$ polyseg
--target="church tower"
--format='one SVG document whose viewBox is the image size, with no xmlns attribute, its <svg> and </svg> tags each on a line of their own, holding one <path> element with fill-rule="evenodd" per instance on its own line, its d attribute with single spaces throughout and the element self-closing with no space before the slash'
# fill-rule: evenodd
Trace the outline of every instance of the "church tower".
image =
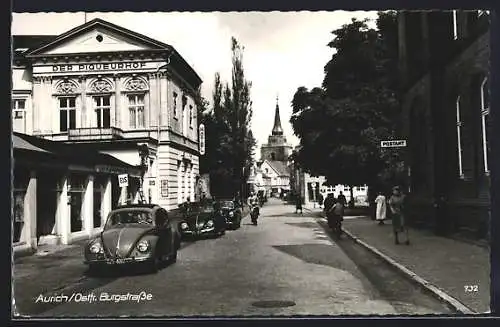
<svg viewBox="0 0 500 327">
<path fill-rule="evenodd" d="M 274 122 L 271 135 L 270 134 L 268 138 L 268 143 L 261 146 L 261 160 L 280 161 L 287 161 L 292 149 L 291 145 L 287 144 L 286 138 L 283 134 L 283 130 L 281 124 L 279 108 L 278 97 L 276 99 L 275 115 Z"/>
</svg>

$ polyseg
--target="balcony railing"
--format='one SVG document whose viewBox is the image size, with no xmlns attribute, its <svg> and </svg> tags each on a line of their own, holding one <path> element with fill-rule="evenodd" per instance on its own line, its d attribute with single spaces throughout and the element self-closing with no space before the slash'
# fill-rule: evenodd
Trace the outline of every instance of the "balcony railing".
<svg viewBox="0 0 500 327">
<path fill-rule="evenodd" d="M 70 129 L 68 132 L 68 140 L 101 140 L 118 139 L 123 138 L 123 131 L 120 129 L 115 127 L 105 128 L 93 128 L 82 128 Z"/>
</svg>

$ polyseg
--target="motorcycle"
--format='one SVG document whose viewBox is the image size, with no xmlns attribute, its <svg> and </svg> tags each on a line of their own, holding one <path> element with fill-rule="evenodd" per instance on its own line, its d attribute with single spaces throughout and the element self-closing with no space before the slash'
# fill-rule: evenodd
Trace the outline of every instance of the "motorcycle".
<svg viewBox="0 0 500 327">
<path fill-rule="evenodd" d="M 256 205 L 254 205 L 251 210 L 250 217 L 251 215 L 251 220 L 253 225 L 257 225 L 257 221 L 259 214 L 259 207 Z"/>
<path fill-rule="evenodd" d="M 341 217 L 334 214 L 331 214 L 328 218 L 328 225 L 333 232 L 335 236 L 339 239 L 340 238 L 342 233 L 342 229 L 341 227 L 342 221 Z"/>
</svg>

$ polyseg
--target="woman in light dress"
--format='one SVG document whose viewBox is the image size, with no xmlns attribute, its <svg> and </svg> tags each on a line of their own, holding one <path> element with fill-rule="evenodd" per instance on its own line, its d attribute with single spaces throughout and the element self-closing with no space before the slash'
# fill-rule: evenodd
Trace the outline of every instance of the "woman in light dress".
<svg viewBox="0 0 500 327">
<path fill-rule="evenodd" d="M 386 198 L 381 191 L 379 193 L 375 200 L 376 206 L 376 219 L 379 223 L 379 225 L 383 225 L 386 218 L 387 205 L 386 204 Z"/>
</svg>

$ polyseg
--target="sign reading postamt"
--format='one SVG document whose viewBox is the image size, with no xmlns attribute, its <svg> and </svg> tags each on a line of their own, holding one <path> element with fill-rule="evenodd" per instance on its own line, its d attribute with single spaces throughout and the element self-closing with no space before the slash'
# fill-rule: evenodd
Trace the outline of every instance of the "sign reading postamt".
<svg viewBox="0 0 500 327">
<path fill-rule="evenodd" d="M 407 147 L 406 140 L 392 140 L 390 141 L 381 141 L 381 146 L 382 148 L 395 147 Z"/>
</svg>

